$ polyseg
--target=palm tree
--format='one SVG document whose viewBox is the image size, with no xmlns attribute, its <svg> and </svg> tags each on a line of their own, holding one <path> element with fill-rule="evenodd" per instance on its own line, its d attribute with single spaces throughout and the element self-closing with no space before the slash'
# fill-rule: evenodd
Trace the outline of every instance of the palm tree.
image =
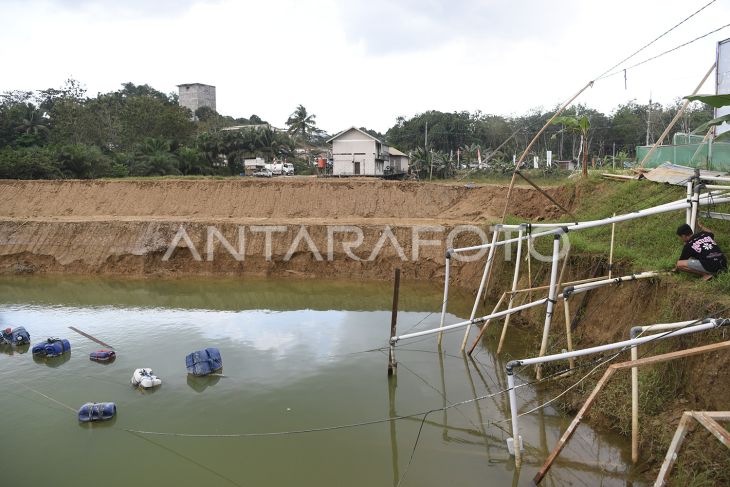
<svg viewBox="0 0 730 487">
<path fill-rule="evenodd" d="M 48 121 L 44 116 L 44 112 L 34 107 L 31 103 L 26 104 L 26 110 L 20 124 L 16 128 L 17 131 L 28 135 L 33 135 L 37 136 L 41 134 L 47 134 L 49 130 L 47 125 Z"/>
<path fill-rule="evenodd" d="M 287 120 L 286 125 L 289 127 L 288 132 L 293 135 L 297 135 L 304 139 L 316 129 L 316 124 L 314 120 L 317 116 L 313 114 L 309 114 L 304 106 L 300 104 Z"/>
</svg>

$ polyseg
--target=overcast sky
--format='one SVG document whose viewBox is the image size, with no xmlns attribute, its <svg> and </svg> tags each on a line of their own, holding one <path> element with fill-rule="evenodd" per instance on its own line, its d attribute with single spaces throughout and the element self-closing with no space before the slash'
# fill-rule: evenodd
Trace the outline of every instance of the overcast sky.
<svg viewBox="0 0 730 487">
<path fill-rule="evenodd" d="M 520 115 L 536 107 L 552 107 L 573 95 L 580 87 L 709 1 L 705 0 L 522 1 L 472 0 L 155 0 L 0 0 L 0 90 L 58 88 L 68 76 L 82 81 L 90 94 L 115 90 L 122 82 L 147 83 L 164 92 L 176 91 L 179 83 L 199 82 L 216 85 L 218 112 L 236 117 L 256 114 L 280 127 L 298 103 L 317 115 L 318 125 L 331 134 L 353 125 L 385 131 L 401 116 L 409 117 L 430 109 L 445 111 L 477 111 L 505 115 Z M 653 62 L 628 71 L 625 90 L 623 74 L 600 81 L 577 101 L 607 112 L 627 100 L 668 102 L 690 93 L 714 61 L 717 41 L 730 37 L 730 27 Z M 631 65 L 730 22 L 730 2 L 719 0 L 627 63 Z M 714 92 L 714 75 L 701 91 Z"/>
</svg>

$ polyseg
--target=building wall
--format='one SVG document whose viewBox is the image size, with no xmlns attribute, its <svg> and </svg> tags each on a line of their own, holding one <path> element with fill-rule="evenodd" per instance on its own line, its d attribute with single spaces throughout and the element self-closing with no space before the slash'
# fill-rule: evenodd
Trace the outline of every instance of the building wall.
<svg viewBox="0 0 730 487">
<path fill-rule="evenodd" d="M 200 84 L 185 84 L 183 85 L 179 85 L 179 101 L 180 105 L 190 109 L 194 113 L 199 107 L 207 106 L 216 111 L 216 90 L 215 86 Z"/>
<path fill-rule="evenodd" d="M 375 176 L 383 174 L 384 166 L 389 163 L 378 159 L 378 152 L 387 154 L 387 146 L 380 144 L 373 139 L 363 134 L 356 130 L 349 130 L 333 141 L 333 175 L 354 175 L 355 162 L 360 162 L 360 170 L 359 175 Z"/>
</svg>

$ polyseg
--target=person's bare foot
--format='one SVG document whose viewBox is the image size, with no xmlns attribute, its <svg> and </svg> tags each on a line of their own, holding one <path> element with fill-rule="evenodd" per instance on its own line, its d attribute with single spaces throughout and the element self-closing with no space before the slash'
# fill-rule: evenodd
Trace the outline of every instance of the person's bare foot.
<svg viewBox="0 0 730 487">
<path fill-rule="evenodd" d="M 702 276 L 702 280 L 705 281 L 711 281 L 709 280 L 713 279 L 713 275 L 709 274 L 705 274 L 707 275 Z"/>
</svg>

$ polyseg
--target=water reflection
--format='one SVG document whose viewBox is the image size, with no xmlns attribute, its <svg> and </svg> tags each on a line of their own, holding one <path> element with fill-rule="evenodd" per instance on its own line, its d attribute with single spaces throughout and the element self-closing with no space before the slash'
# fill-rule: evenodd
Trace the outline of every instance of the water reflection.
<svg viewBox="0 0 730 487">
<path fill-rule="evenodd" d="M 46 438 L 50 452 L 72 451 L 85 459 L 72 467 L 68 483 L 79 483 L 94 473 L 107 473 L 108 487 L 134 484 L 141 472 L 156 484 L 237 484 L 233 479 L 246 478 L 246 485 L 350 485 L 354 487 L 386 484 L 401 485 L 527 485 L 567 423 L 564 415 L 549 407 L 521 419 L 526 452 L 521 473 L 506 450 L 509 410 L 504 388 L 504 358 L 494 355 L 489 337 L 473 359 L 459 353 L 460 334 L 445 334 L 443 349 L 433 339 L 397 347 L 398 373 L 389 379 L 386 373 L 387 357 L 377 349 L 388 342 L 390 287 L 379 283 L 353 286 L 336 283 L 292 282 L 240 283 L 141 282 L 114 284 L 43 282 L 35 279 L 32 287 L 0 281 L 0 307 L 0 321 L 24 326 L 35 336 L 67 336 L 75 352 L 55 359 L 28 359 L 28 355 L 0 353 L 0 380 L 21 376 L 44 394 L 66 404 L 76 404 L 80 398 L 115 401 L 120 412 L 114 428 L 105 429 L 103 437 L 90 430 L 79 430 L 68 411 L 49 410 L 47 400 L 25 391 L 0 397 L 4 410 L 14 412 L 12 419 L 0 417 L 0 429 L 7 441 L 0 442 L 0 456 L 18 458 L 19 473 L 9 472 L 8 485 L 39 484 L 44 480 L 31 466 L 37 461 L 37 440 L 19 425 L 30 424 Z M 547 477 L 545 485 L 584 484 L 622 485 L 628 479 L 624 443 L 583 425 Z M 123 429 L 195 434 L 278 432 L 356 423 L 376 419 L 372 425 L 313 434 L 239 439 L 132 436 Z M 399 330 L 418 324 L 423 329 L 439 324 L 438 310 L 430 309 L 441 300 L 439 289 L 416 288 L 420 296 L 400 311 Z M 185 353 L 209 346 L 219 347 L 226 362 L 226 375 L 189 377 L 184 366 Z M 74 325 L 114 346 L 118 353 L 115 363 L 91 364 L 87 354 L 99 345 L 67 330 Z M 153 368 L 164 381 L 162 388 L 142 392 L 129 386 L 131 371 L 142 366 Z M 520 388 L 523 411 L 552 397 L 551 391 Z M 140 451 L 155 457 L 155 471 L 136 472 L 123 469 Z M 50 470 L 70 466 L 64 455 L 53 453 L 42 458 Z M 340 299 L 338 293 L 359 293 L 358 299 L 387 303 L 380 308 L 357 304 L 355 298 Z M 449 322 L 460 320 L 457 307 L 446 317 Z M 520 355 L 519 338 L 507 354 Z M 400 293 L 408 304 L 409 287 L 405 284 Z M 258 308 L 235 307 L 238 301 Z M 290 468 L 281 469 L 282 457 Z"/>
<path fill-rule="evenodd" d="M 46 357 L 38 355 L 32 355 L 33 361 L 37 364 L 42 364 L 48 367 L 53 368 L 57 368 L 71 360 L 72 351 L 69 351 L 64 353 L 59 356 L 53 357 Z"/>
</svg>

